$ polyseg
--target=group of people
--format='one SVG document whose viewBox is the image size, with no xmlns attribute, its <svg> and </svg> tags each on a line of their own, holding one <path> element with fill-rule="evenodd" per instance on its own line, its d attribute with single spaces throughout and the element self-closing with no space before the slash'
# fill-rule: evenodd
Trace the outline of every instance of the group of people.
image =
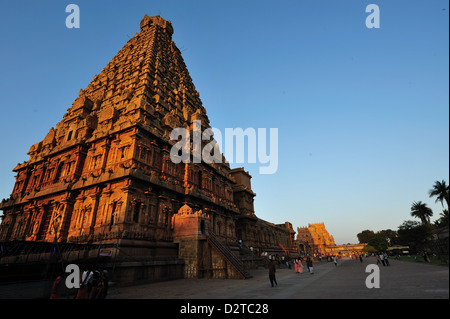
<svg viewBox="0 0 450 319">
<path fill-rule="evenodd" d="M 75 299 L 105 299 L 107 295 L 108 289 L 108 274 L 107 270 L 100 271 L 98 270 L 90 270 L 92 271 L 85 270 L 81 276 L 80 287 L 75 295 Z"/>
<path fill-rule="evenodd" d="M 277 260 L 280 264 L 279 260 L 281 259 L 269 258 L 269 279 L 272 287 L 277 284 L 276 277 L 275 272 L 276 274 L 276 268 Z M 303 258 L 298 258 L 294 260 L 294 265 L 295 273 L 299 273 L 300 274 L 304 272 Z M 305 263 L 309 273 L 312 275 L 314 274 L 314 270 L 313 263 L 312 259 L 308 256 L 305 261 Z M 333 260 L 334 264 L 335 262 L 335 266 L 337 266 L 337 259 L 334 255 Z M 290 264 L 290 260 L 286 262 L 289 263 L 289 269 L 291 269 Z"/>
<path fill-rule="evenodd" d="M 76 299 L 106 299 L 108 292 L 108 284 L 109 278 L 107 270 L 100 271 L 98 270 L 84 270 L 80 275 L 80 287 L 78 288 L 74 297 Z M 55 280 L 53 284 L 51 292 L 50 299 L 61 299 L 61 289 L 64 282 L 63 276 L 59 275 Z"/>
<path fill-rule="evenodd" d="M 299 259 L 295 259 L 294 264 L 295 273 L 303 273 L 304 269 L 302 261 L 304 260 L 301 258 L 297 258 Z M 311 273 L 309 274 L 314 274 L 314 271 L 312 259 L 309 257 L 307 257 L 305 262 L 309 272 Z"/>
<path fill-rule="evenodd" d="M 390 266 L 389 259 L 389 255 L 388 257 L 387 253 L 381 253 L 376 255 L 377 260 L 377 264 L 382 264 L 384 266 Z"/>
</svg>

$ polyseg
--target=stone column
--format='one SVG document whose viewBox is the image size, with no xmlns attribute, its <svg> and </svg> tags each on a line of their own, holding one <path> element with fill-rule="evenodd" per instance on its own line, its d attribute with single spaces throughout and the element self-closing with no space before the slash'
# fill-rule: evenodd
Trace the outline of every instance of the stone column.
<svg viewBox="0 0 450 319">
<path fill-rule="evenodd" d="M 94 203 L 93 206 L 90 216 L 89 236 L 93 236 L 95 233 L 95 229 L 97 213 L 100 199 L 101 195 L 101 191 L 99 187 L 96 187 L 95 194 L 90 195 L 90 196 Z"/>
<path fill-rule="evenodd" d="M 67 241 L 68 237 L 71 220 L 75 202 L 75 200 L 70 198 L 67 198 L 63 200 L 62 199 L 61 204 L 65 206 L 62 212 L 61 221 L 60 227 L 58 233 L 58 238 L 60 238 L 60 241 L 65 242 Z"/>
<path fill-rule="evenodd" d="M 109 151 L 111 147 L 111 143 L 109 139 L 108 138 L 105 142 L 105 144 L 101 146 L 103 149 L 103 156 L 102 154 L 103 159 L 102 166 L 101 165 L 102 171 L 103 172 L 104 172 L 107 164 L 108 159 Z"/>
</svg>

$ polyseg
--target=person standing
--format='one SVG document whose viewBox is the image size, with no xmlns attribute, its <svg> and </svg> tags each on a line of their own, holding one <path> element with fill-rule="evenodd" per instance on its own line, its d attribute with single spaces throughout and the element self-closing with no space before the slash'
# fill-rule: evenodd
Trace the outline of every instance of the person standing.
<svg viewBox="0 0 450 319">
<path fill-rule="evenodd" d="M 272 287 L 274 287 L 274 282 L 276 286 L 277 285 L 276 276 L 275 277 L 276 269 L 275 261 L 270 261 L 269 264 L 269 279 Z"/>
<path fill-rule="evenodd" d="M 61 287 L 61 283 L 63 282 L 63 278 L 60 274 L 55 280 L 53 284 L 51 292 L 50 299 L 60 299 L 61 297 L 61 292 L 60 294 Z"/>
<path fill-rule="evenodd" d="M 337 266 L 337 256 L 333 256 L 333 262 L 335 266 L 336 268 Z"/>
<path fill-rule="evenodd" d="M 94 272 L 93 273 L 93 268 L 92 266 L 90 267 L 92 270 L 85 270 L 81 275 L 81 280 L 80 287 L 77 292 L 75 299 L 89 299 L 89 297 L 91 289 L 91 282 Z"/>
<path fill-rule="evenodd" d="M 298 270 L 300 274 L 303 273 L 304 268 L 302 262 L 302 258 L 299 258 L 298 261 Z"/>
<path fill-rule="evenodd" d="M 382 252 L 379 256 L 380 259 L 383 266 L 386 266 L 383 253 Z"/>
<path fill-rule="evenodd" d="M 383 257 L 384 255 L 384 259 L 386 266 L 390 266 L 389 259 L 388 261 L 389 257 L 386 252 L 385 254 L 384 252 Z"/>
<path fill-rule="evenodd" d="M 106 299 L 108 292 L 108 285 L 109 279 L 108 272 L 107 270 L 103 270 L 102 275 L 101 286 L 100 288 L 99 299 Z"/>
<path fill-rule="evenodd" d="M 98 299 L 98 294 L 100 293 L 101 287 L 101 279 L 99 271 L 95 270 L 97 271 L 94 271 L 93 276 L 91 280 L 91 289 L 89 295 L 89 299 Z"/>
<path fill-rule="evenodd" d="M 313 264 L 311 258 L 308 257 L 307 261 L 306 261 L 308 268 L 310 272 L 310 274 L 314 274 Z"/>
</svg>

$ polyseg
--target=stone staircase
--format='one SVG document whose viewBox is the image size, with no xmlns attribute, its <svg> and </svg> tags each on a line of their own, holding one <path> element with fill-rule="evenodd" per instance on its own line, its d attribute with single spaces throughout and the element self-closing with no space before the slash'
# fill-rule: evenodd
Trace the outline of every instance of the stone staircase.
<svg viewBox="0 0 450 319">
<path fill-rule="evenodd" d="M 217 250 L 234 269 L 241 275 L 242 279 L 248 279 L 253 277 L 246 271 L 246 270 L 242 261 L 235 255 L 234 255 L 232 251 L 217 238 L 213 233 L 209 232 L 208 237 L 208 241 L 211 245 L 217 249 Z"/>
</svg>

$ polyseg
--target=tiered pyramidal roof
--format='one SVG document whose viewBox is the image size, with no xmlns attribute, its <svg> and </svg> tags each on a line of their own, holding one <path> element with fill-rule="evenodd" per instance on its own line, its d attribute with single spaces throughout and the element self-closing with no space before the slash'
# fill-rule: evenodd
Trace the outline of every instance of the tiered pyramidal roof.
<svg viewBox="0 0 450 319">
<path fill-rule="evenodd" d="M 140 24 L 140 32 L 130 39 L 108 64 L 78 96 L 56 127 L 51 129 L 42 141 L 32 145 L 28 153 L 30 159 L 16 166 L 16 183 L 10 198 L 0 203 L 0 209 L 5 212 L 4 222 L 0 230 L 0 238 L 20 238 L 28 240 L 50 240 L 53 235 L 52 225 L 58 221 L 62 238 L 81 238 L 107 232 L 120 232 L 131 226 L 136 236 L 153 236 L 154 232 L 151 222 L 161 223 L 157 216 L 164 216 L 165 223 L 185 203 L 195 199 L 209 205 L 215 205 L 233 214 L 239 214 L 239 210 L 233 199 L 233 192 L 237 186 L 233 171 L 224 159 L 221 163 L 182 165 L 171 162 L 170 151 L 176 141 L 169 139 L 174 128 L 185 128 L 192 132 L 195 121 L 201 121 L 202 129 L 210 127 L 207 115 L 179 50 L 172 40 L 173 29 L 171 23 L 158 16 L 152 17 L 145 15 Z M 162 231 L 161 237 L 170 238 L 170 230 Z M 243 190 L 254 196 L 249 186 Z M 253 212 L 252 207 L 245 210 Z M 129 226 L 133 221 L 137 225 Z"/>
<path fill-rule="evenodd" d="M 294 234 L 290 223 L 280 226 L 258 219 L 255 214 L 253 202 L 255 195 L 251 188 L 251 175 L 242 168 L 231 169 L 225 160 L 209 163 L 205 162 L 175 163 L 171 158 L 172 146 L 178 142 L 170 139 L 174 128 L 185 128 L 193 132 L 197 120 L 202 122 L 202 131 L 209 127 L 209 120 L 179 50 L 172 40 L 173 29 L 171 23 L 158 16 L 150 17 L 146 15 L 140 23 L 140 30 L 78 96 L 56 127 L 51 129 L 44 139 L 29 148 L 30 159 L 15 168 L 16 182 L 10 198 L 0 203 L 0 208 L 4 213 L 0 229 L 0 241 L 36 241 L 51 242 L 120 244 L 122 254 L 138 256 L 168 256 L 185 258 L 187 277 L 196 276 L 199 268 L 221 268 L 222 258 L 199 267 L 198 262 L 213 256 L 209 247 L 212 242 L 204 240 L 207 235 L 221 253 L 229 257 L 235 255 L 218 244 L 222 242 L 236 247 L 237 238 L 245 241 L 247 245 L 276 251 L 291 246 Z M 191 238 L 203 240 L 192 245 Z M 193 160 L 196 152 L 192 146 L 191 153 Z M 188 244 L 180 244 L 187 237 Z M 224 267 L 230 267 L 227 260 Z"/>
<path fill-rule="evenodd" d="M 204 108 L 179 50 L 172 40 L 173 29 L 171 23 L 158 16 L 152 17 L 145 15 L 140 24 L 141 32 L 136 34 L 118 53 L 84 90 L 80 90 L 78 98 L 74 102 L 72 106 L 64 116 L 64 120 L 57 124 L 56 129 L 52 128 L 42 143 L 35 144 L 30 150 L 31 160 L 37 155 L 45 155 L 51 151 L 55 151 L 79 140 L 93 139 L 101 137 L 134 122 L 138 122 L 157 135 L 168 137 L 164 125 L 172 128 L 189 126 L 194 119 L 202 120 L 202 125 L 208 126 L 209 122 Z"/>
</svg>

